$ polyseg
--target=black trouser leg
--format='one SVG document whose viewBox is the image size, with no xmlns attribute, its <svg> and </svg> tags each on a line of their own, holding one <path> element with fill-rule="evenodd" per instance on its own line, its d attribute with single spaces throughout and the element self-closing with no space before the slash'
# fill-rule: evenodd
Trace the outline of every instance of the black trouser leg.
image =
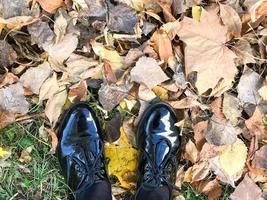
<svg viewBox="0 0 267 200">
<path fill-rule="evenodd" d="M 78 200 L 112 200 L 111 186 L 109 182 L 105 181 L 103 181 L 98 183 L 97 183 L 88 188 L 86 188 L 81 191 L 79 191 L 75 192 L 75 199 Z"/>
<path fill-rule="evenodd" d="M 136 195 L 136 200 L 170 200 L 171 195 L 168 187 L 167 186 L 163 186 L 153 190 L 151 190 L 143 188 L 139 188 L 139 189 Z"/>
</svg>

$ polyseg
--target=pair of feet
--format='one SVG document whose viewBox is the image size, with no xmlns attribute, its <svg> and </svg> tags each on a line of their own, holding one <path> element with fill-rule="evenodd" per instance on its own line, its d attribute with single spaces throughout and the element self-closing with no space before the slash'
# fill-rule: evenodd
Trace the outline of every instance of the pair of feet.
<svg viewBox="0 0 267 200">
<path fill-rule="evenodd" d="M 105 159 L 103 153 L 103 139 L 100 125 L 93 111 L 88 104 L 81 102 L 73 106 L 65 113 L 60 125 L 58 134 L 59 138 L 58 157 L 62 171 L 68 185 L 76 193 L 78 193 L 86 188 L 90 188 L 103 181 L 109 183 L 107 174 L 105 168 Z M 137 129 L 136 136 L 139 149 L 141 150 L 139 164 L 139 169 L 140 177 L 137 185 L 138 191 L 143 189 L 152 191 L 161 187 L 168 187 L 170 195 L 172 189 L 171 185 L 175 181 L 176 163 L 177 154 L 180 146 L 179 131 L 177 127 L 175 127 L 176 117 L 175 113 L 170 106 L 162 102 L 149 106 L 142 116 Z"/>
</svg>

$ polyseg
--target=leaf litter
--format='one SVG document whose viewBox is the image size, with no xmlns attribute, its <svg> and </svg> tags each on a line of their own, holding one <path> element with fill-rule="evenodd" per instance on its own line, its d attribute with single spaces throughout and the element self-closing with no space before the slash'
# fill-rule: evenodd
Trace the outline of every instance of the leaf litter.
<svg viewBox="0 0 267 200">
<path fill-rule="evenodd" d="M 199 192 L 211 199 L 219 199 L 222 194 L 222 184 L 229 184 L 235 188 L 230 199 L 263 199 L 266 181 L 267 100 L 266 39 L 267 14 L 266 9 L 267 5 L 265 0 L 256 1 L 248 0 L 238 2 L 234 1 L 178 1 L 117 0 L 113 1 L 71 0 L 65 1 L 61 0 L 13 1 L 2 0 L 0 6 L 0 128 L 24 118 L 28 120 L 33 106 L 43 105 L 46 118 L 44 131 L 50 139 L 51 149 L 49 153 L 54 154 L 57 145 L 56 126 L 60 116 L 68 106 L 79 101 L 90 101 L 98 110 L 103 118 L 103 126 L 107 123 L 105 147 L 106 155 L 110 161 L 108 165 L 109 175 L 117 176 L 118 180 L 112 186 L 117 192 L 114 197 L 120 200 L 127 191 L 134 191 L 135 187 L 138 152 L 135 141 L 135 129 L 142 113 L 149 104 L 160 99 L 169 103 L 181 114 L 177 120 L 177 126 L 182 126 L 182 166 L 177 175 L 180 188 L 183 182 L 188 182 Z M 31 162 L 31 147 L 22 151 L 19 160 L 24 163 Z M 116 114 L 108 121 L 109 117 L 115 110 Z M 178 199 L 182 194 L 176 193 Z M 1 152 L 7 152 L 0 147 Z"/>
</svg>

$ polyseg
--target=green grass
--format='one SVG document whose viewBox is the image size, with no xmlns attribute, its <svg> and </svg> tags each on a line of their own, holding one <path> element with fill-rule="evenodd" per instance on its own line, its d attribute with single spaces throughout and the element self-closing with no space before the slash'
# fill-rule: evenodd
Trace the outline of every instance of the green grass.
<svg viewBox="0 0 267 200">
<path fill-rule="evenodd" d="M 56 157 L 49 154 L 48 153 L 50 149 L 49 145 L 39 137 L 39 133 L 38 128 L 42 125 L 43 121 L 35 121 L 23 125 L 18 123 L 13 124 L 0 131 L 0 146 L 5 149 L 9 149 L 12 153 L 10 158 L 5 161 L 9 166 L 0 169 L 0 199 L 5 200 L 12 199 L 16 200 L 49 199 L 53 200 L 60 199 L 67 199 L 67 193 L 66 186 L 63 179 L 59 173 L 59 168 Z M 21 151 L 30 146 L 34 147 L 30 155 L 33 160 L 27 163 L 22 163 L 18 161 Z"/>
</svg>

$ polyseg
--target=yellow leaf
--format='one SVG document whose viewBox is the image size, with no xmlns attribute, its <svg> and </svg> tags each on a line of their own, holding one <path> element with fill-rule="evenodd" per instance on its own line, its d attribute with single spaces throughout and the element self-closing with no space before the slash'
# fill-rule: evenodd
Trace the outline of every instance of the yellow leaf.
<svg viewBox="0 0 267 200">
<path fill-rule="evenodd" d="M 201 12 L 202 10 L 200 6 L 193 6 L 192 9 L 192 15 L 193 19 L 197 20 L 195 21 L 200 21 Z"/>
<path fill-rule="evenodd" d="M 114 70 L 122 68 L 123 64 L 123 59 L 116 50 L 111 50 L 104 47 L 103 44 L 93 41 L 91 43 L 93 50 L 97 56 L 98 55 L 101 59 L 104 59 L 108 61 L 108 62 L 111 66 L 113 70 Z"/>
<path fill-rule="evenodd" d="M 168 100 L 168 90 L 164 88 L 159 86 L 156 86 L 152 89 L 155 94 L 160 97 L 161 100 Z"/>
<path fill-rule="evenodd" d="M 222 152 L 219 156 L 219 161 L 221 166 L 224 170 L 227 175 L 231 177 L 235 175 L 239 172 L 244 168 L 247 156 L 247 148 L 243 141 L 239 139 L 237 139 L 236 142 L 231 145 L 230 145 L 224 150 Z"/>
<path fill-rule="evenodd" d="M 0 158 L 5 157 L 8 153 L 9 155 L 9 152 L 4 150 L 1 146 L 0 148 Z"/>
<path fill-rule="evenodd" d="M 136 182 L 137 177 L 138 155 L 138 151 L 134 148 L 132 146 L 129 141 L 123 128 L 121 128 L 120 131 L 121 135 L 117 145 L 113 144 L 106 144 L 105 147 L 105 151 L 104 149 L 105 154 L 110 160 L 107 167 L 108 175 L 112 175 L 116 176 L 119 180 L 121 184 L 122 187 L 129 189 L 134 189 Z"/>
</svg>

